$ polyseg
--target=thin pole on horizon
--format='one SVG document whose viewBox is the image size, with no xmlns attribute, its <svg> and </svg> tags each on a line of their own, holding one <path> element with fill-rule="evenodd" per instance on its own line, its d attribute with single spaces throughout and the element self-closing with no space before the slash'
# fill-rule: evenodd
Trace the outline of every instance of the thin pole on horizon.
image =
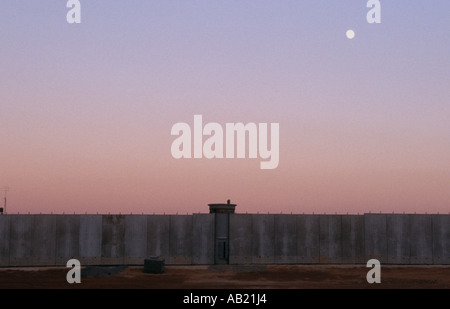
<svg viewBox="0 0 450 309">
<path fill-rule="evenodd" d="M 6 208 L 7 202 L 7 193 L 10 189 L 9 187 L 5 186 L 2 189 L 2 190 L 4 193 L 4 213 L 7 214 Z"/>
</svg>

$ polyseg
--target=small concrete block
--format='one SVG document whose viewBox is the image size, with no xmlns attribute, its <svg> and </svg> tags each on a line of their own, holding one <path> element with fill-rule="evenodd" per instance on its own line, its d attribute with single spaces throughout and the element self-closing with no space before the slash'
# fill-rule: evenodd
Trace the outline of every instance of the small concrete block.
<svg viewBox="0 0 450 309">
<path fill-rule="evenodd" d="M 164 272 L 165 260 L 161 258 L 157 257 L 151 257 L 153 258 L 145 259 L 144 262 L 144 273 L 148 273 L 159 274 Z"/>
</svg>

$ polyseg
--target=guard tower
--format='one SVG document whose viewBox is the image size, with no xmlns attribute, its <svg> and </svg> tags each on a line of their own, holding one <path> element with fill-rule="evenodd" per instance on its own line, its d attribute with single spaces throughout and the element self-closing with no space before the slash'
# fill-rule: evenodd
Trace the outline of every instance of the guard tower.
<svg viewBox="0 0 450 309">
<path fill-rule="evenodd" d="M 215 213 L 215 243 L 214 264 L 229 264 L 229 215 L 234 213 L 235 211 L 236 204 L 231 204 L 229 199 L 225 205 L 220 203 L 216 204 L 209 204 L 210 213 Z"/>
</svg>

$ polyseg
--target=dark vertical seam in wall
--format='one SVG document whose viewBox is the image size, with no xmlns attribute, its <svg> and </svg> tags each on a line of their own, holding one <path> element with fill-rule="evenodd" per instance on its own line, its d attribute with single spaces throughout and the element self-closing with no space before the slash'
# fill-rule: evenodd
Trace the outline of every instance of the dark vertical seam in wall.
<svg viewBox="0 0 450 309">
<path fill-rule="evenodd" d="M 409 251 L 409 259 L 408 263 L 410 266 L 412 259 L 412 255 L 411 257 L 412 249 L 412 245 L 414 238 L 413 240 L 413 235 L 411 234 L 412 230 L 413 223 L 412 216 L 408 214 L 407 214 L 409 222 L 409 229 L 408 233 L 410 234 Z"/>
<path fill-rule="evenodd" d="M 276 244 L 275 241 L 275 237 L 273 240 L 273 263 L 277 264 L 275 262 L 275 248 Z M 271 215 L 273 216 L 273 229 L 276 234 L 275 227 L 275 214 Z M 284 236 L 284 233 L 283 234 Z"/>
<path fill-rule="evenodd" d="M 366 227 L 366 216 L 367 215 L 363 214 L 363 249 L 364 255 L 363 253 L 364 259 L 364 264 L 368 263 L 367 262 L 366 247 L 366 235 L 365 231 Z"/>
<path fill-rule="evenodd" d="M 191 229 L 190 236 L 191 234 L 190 241 L 190 246 L 189 244 L 190 252 L 190 265 L 193 265 L 194 257 L 194 252 L 193 248 L 194 240 L 194 215 L 192 214 L 190 215 L 191 219 L 191 226 L 190 231 Z M 200 239 L 199 239 L 200 241 L 202 240 Z"/>
<path fill-rule="evenodd" d="M 427 215 L 430 217 L 431 225 L 431 264 L 434 264 L 434 238 L 433 221 L 433 216 L 431 215 Z"/>
<path fill-rule="evenodd" d="M 149 242 L 148 235 L 148 215 L 144 215 L 145 217 L 145 228 L 144 233 L 145 231 L 145 237 L 146 241 L 145 242 L 145 246 L 144 257 L 147 258 L 148 254 L 148 240 Z"/>
<path fill-rule="evenodd" d="M 273 214 L 273 235 L 271 235 L 273 240 L 272 253 L 273 259 L 273 263 L 275 263 L 275 248 L 277 241 L 276 236 L 277 238 L 278 234 L 276 230 L 275 223 L 275 214 Z M 268 215 L 269 217 L 269 214 Z"/>
<path fill-rule="evenodd" d="M 232 213 L 228 213 L 227 216 L 228 214 L 227 231 L 227 251 L 228 249 L 227 256 L 227 265 L 231 264 L 230 263 L 230 257 L 231 255 L 230 250 L 231 246 L 230 227 L 230 222 L 232 215 Z"/>
<path fill-rule="evenodd" d="M 36 237 L 36 234 L 32 232 L 31 233 L 31 237 L 30 254 L 30 261 L 26 256 L 25 258 L 25 262 L 21 262 L 26 266 L 31 266 L 34 264 L 36 264 L 36 266 L 41 266 L 40 263 L 33 263 L 31 257 L 33 257 L 35 253 L 33 249 L 34 249 L 34 244 L 36 240 L 35 235 Z M 36 216 L 38 216 L 38 214 L 34 214 L 30 216 L 32 216 L 31 225 L 31 230 L 32 231 L 34 230 L 35 226 Z M 38 256 L 36 258 L 38 261 L 40 257 Z"/>
<path fill-rule="evenodd" d="M 318 256 L 319 258 L 318 263 L 321 264 L 321 224 L 321 220 L 320 220 L 322 215 L 318 215 L 318 220 L 319 222 L 318 227 L 319 225 L 318 234 L 319 238 L 318 245 Z"/>
<path fill-rule="evenodd" d="M 9 229 L 8 246 L 8 266 L 12 265 L 11 264 L 11 224 L 12 226 L 11 222 L 11 218 L 9 216 L 8 218 L 8 226 L 9 224 L 8 229 Z"/>
<path fill-rule="evenodd" d="M 342 221 L 342 215 L 339 215 L 340 227 L 340 256 L 340 260 L 339 264 L 343 264 L 343 238 Z M 350 226 L 351 228 L 351 225 Z M 350 235 L 351 237 L 351 234 Z"/>
<path fill-rule="evenodd" d="M 390 260 L 389 258 L 390 254 L 389 249 L 389 243 L 388 230 L 389 232 L 388 225 L 388 216 L 386 213 L 385 217 L 386 215 L 386 264 L 390 264 Z M 401 243 L 401 239 L 400 237 L 400 241 Z M 400 235 L 395 235 L 398 236 Z"/>
<path fill-rule="evenodd" d="M 126 244 L 125 235 L 126 221 L 126 217 L 127 215 L 123 214 L 125 215 L 119 215 L 119 218 L 121 218 L 123 230 L 121 238 L 123 240 L 122 247 L 122 264 L 125 264 L 126 260 L 126 255 L 125 257 L 126 249 L 125 251 Z"/>
<path fill-rule="evenodd" d="M 409 215 L 403 215 L 406 216 L 408 224 L 408 231 L 407 229 L 409 244 L 409 249 L 407 265 L 410 265 L 411 263 L 411 249 L 412 237 L 411 233 L 412 227 L 412 223 L 411 216 Z"/>
<path fill-rule="evenodd" d="M 249 258 L 251 263 L 253 263 L 253 258 L 254 250 L 253 245 L 254 247 L 254 238 L 253 221 L 254 215 L 252 214 L 250 214 L 250 225 L 251 229 L 250 246 L 250 252 L 251 256 Z"/>
<path fill-rule="evenodd" d="M 215 213 L 213 213 L 214 217 L 214 221 L 213 219 L 214 225 L 214 229 L 213 252 L 213 264 L 216 264 L 216 257 L 218 253 L 217 246 L 217 230 L 216 232 L 217 226 L 217 217 Z"/>
<path fill-rule="evenodd" d="M 295 241 L 295 261 L 291 262 L 294 263 L 298 263 L 298 241 L 297 224 L 297 216 L 294 216 L 294 225 Z M 292 213 L 291 214 L 292 216 Z"/>
<path fill-rule="evenodd" d="M 57 225 L 56 227 L 57 219 L 57 215 L 53 215 L 54 219 L 54 248 L 53 261 L 53 265 L 57 265 L 56 260 L 57 244 Z"/>
<path fill-rule="evenodd" d="M 278 235 L 276 228 L 275 219 L 276 219 L 276 215 L 274 214 L 270 215 L 273 217 L 272 224 L 273 222 L 273 242 L 272 249 L 273 263 L 276 264 L 275 259 L 275 248 L 277 244 L 277 239 L 276 239 Z"/>
<path fill-rule="evenodd" d="M 170 260 L 169 258 L 170 263 L 173 263 L 172 258 L 173 260 L 173 255 L 171 258 L 172 252 L 172 246 L 171 242 L 172 234 L 171 236 L 172 232 L 171 226 L 172 220 L 172 215 L 168 215 L 169 217 L 169 234 L 168 249 L 168 253 Z M 161 252 L 161 242 L 160 245 L 159 251 Z"/>
<path fill-rule="evenodd" d="M 103 238 L 103 232 L 104 216 L 106 215 L 102 215 L 101 218 L 101 228 L 100 239 L 101 243 L 100 248 L 100 258 L 98 263 L 100 264 L 104 264 L 102 263 L 103 257 L 103 245 L 104 247 Z M 91 224 L 90 221 L 89 224 Z"/>
<path fill-rule="evenodd" d="M 98 259 L 97 265 L 101 264 L 102 260 L 103 244 L 103 217 L 106 215 L 101 215 L 100 233 L 100 255 Z M 85 214 L 86 218 L 88 217 Z M 91 220 L 94 221 L 95 223 L 95 220 Z M 87 221 L 89 222 L 91 221 Z M 90 224 L 92 223 L 88 223 Z"/>
<path fill-rule="evenodd" d="M 385 255 L 386 255 L 384 259 L 386 262 L 387 265 L 389 261 L 388 260 L 388 229 L 387 214 L 382 215 L 385 217 L 385 238 L 386 236 L 385 244 L 386 248 L 385 253 L 386 251 Z"/>
</svg>

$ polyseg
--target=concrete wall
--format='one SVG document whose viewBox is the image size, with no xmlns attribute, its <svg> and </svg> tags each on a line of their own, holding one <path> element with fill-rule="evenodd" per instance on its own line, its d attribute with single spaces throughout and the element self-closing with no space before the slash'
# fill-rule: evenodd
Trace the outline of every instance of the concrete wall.
<svg viewBox="0 0 450 309">
<path fill-rule="evenodd" d="M 281 215 L 276 214 L 278 215 L 274 215 L 274 256 L 273 263 L 285 264 L 297 262 L 297 226 L 296 221 L 297 217 L 294 215 Z"/>
<path fill-rule="evenodd" d="M 319 223 L 319 259 L 320 263 L 342 263 L 342 237 L 341 220 L 341 216 L 337 215 L 321 215 Z"/>
<path fill-rule="evenodd" d="M 148 221 L 146 216 L 138 215 L 125 215 L 124 218 L 124 264 L 142 264 L 142 262 L 147 256 L 148 229 L 147 225 Z"/>
<path fill-rule="evenodd" d="M 252 214 L 243 214 L 239 215 L 235 214 L 230 214 L 229 229 L 230 227 L 229 234 L 229 264 L 248 264 L 252 263 L 252 258 L 253 254 L 252 245 L 253 241 L 252 232 L 253 234 L 252 225 Z"/>
<path fill-rule="evenodd" d="M 125 217 L 122 215 L 102 215 L 102 231 L 101 258 L 101 264 L 109 265 L 114 264 L 124 264 L 125 238 Z"/>
<path fill-rule="evenodd" d="M 79 249 L 79 254 L 81 265 L 92 265 L 101 264 L 102 246 L 102 215 L 83 215 L 79 217 L 79 233 L 78 237 Z M 75 235 L 70 237 L 76 237 Z"/>
<path fill-rule="evenodd" d="M 31 255 L 29 261 L 28 258 L 26 264 L 33 264 L 42 265 L 46 266 L 55 265 L 56 241 L 56 215 L 34 215 L 32 222 L 32 228 Z"/>
<path fill-rule="evenodd" d="M 194 214 L 193 217 L 192 247 L 192 264 L 214 264 L 214 215 L 204 214 Z"/>
<path fill-rule="evenodd" d="M 252 241 L 252 264 L 271 264 L 275 262 L 275 238 L 274 215 L 269 214 L 265 215 L 259 214 L 252 214 L 252 235 L 251 233 Z M 247 235 L 248 238 L 251 235 Z"/>
<path fill-rule="evenodd" d="M 6 266 L 10 265 L 10 220 L 12 216 L 10 215 L 0 215 L 0 267 L 2 266 Z"/>
<path fill-rule="evenodd" d="M 154 215 L 150 216 L 147 216 L 147 257 L 168 257 L 169 255 L 170 226 L 170 216 L 160 215 Z"/>
<path fill-rule="evenodd" d="M 386 215 L 386 240 L 387 252 L 387 263 L 392 264 L 410 264 L 410 245 L 411 241 L 410 226 L 410 216 L 406 215 L 393 214 L 391 215 Z"/>
<path fill-rule="evenodd" d="M 379 260 L 382 265 L 388 262 L 387 255 L 387 219 L 385 214 L 364 214 L 364 224 L 365 246 L 365 256 L 368 257 Z"/>
<path fill-rule="evenodd" d="M 56 232 L 55 265 L 64 265 L 69 259 L 73 258 L 80 257 L 80 216 L 76 215 L 57 215 L 56 218 Z"/>
<path fill-rule="evenodd" d="M 433 238 L 432 237 L 432 219 L 431 215 L 410 215 L 410 235 L 411 239 L 410 246 L 410 264 L 432 264 L 433 260 L 432 253 Z"/>
<path fill-rule="evenodd" d="M 296 215 L 296 226 L 297 248 L 297 263 L 319 263 L 320 257 L 320 249 L 319 245 L 320 241 L 320 215 Z"/>
<path fill-rule="evenodd" d="M 10 230 L 9 253 L 9 265 L 31 266 L 33 261 L 32 262 L 33 254 L 32 256 L 33 234 L 33 227 L 34 215 L 25 216 L 17 215 L 10 215 Z"/>
<path fill-rule="evenodd" d="M 433 264 L 450 264 L 450 215 L 432 215 L 432 227 L 433 248 L 432 252 L 433 258 Z"/>
<path fill-rule="evenodd" d="M 341 230 L 342 258 L 341 262 L 345 264 L 367 263 L 364 250 L 365 246 L 364 229 L 364 216 L 354 215 L 341 215 Z"/>
<path fill-rule="evenodd" d="M 450 215 L 382 214 L 348 215 L 296 215 L 262 214 L 231 214 L 229 221 L 229 264 L 262 264 L 363 263 L 372 258 L 378 258 L 382 264 L 450 264 Z M 0 266 L 40 266 L 63 265 L 71 258 L 78 258 L 83 265 L 133 264 L 142 265 L 145 258 L 155 256 L 165 258 L 167 264 L 214 264 L 215 231 L 214 214 L 195 214 L 190 215 L 0 215 Z"/>
<path fill-rule="evenodd" d="M 321 263 L 352 264 L 365 264 L 369 259 L 376 258 L 383 264 L 450 264 L 450 215 L 375 214 L 355 215 L 266 215 L 232 214 L 230 218 L 230 264 L 262 263 L 299 264 Z"/>
<path fill-rule="evenodd" d="M 169 254 L 166 258 L 166 262 L 169 264 L 192 264 L 192 240 L 193 216 L 187 215 L 171 215 L 170 218 L 169 245 Z"/>
</svg>

